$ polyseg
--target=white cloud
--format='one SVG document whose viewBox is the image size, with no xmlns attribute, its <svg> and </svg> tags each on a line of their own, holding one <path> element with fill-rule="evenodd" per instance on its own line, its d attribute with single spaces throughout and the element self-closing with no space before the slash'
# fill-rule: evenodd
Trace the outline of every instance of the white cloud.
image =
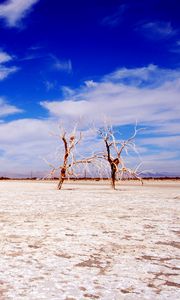
<svg viewBox="0 0 180 300">
<path fill-rule="evenodd" d="M 15 106 L 9 104 L 2 98 L 0 98 L 0 117 L 3 117 L 17 113 L 19 113 L 23 111 Z"/>
<path fill-rule="evenodd" d="M 4 3 L 0 4 L 0 18 L 4 19 L 9 27 L 13 27 L 17 26 L 19 21 L 23 18 L 24 18 L 26 14 L 27 14 L 34 4 L 38 2 L 40 0 L 9 0 Z"/>
<path fill-rule="evenodd" d="M 55 61 L 54 65 L 53 63 L 53 68 L 58 71 L 63 71 L 69 73 L 73 72 L 72 71 L 72 63 L 70 59 L 68 60 L 60 60 L 56 58 Z"/>
<path fill-rule="evenodd" d="M 137 119 L 139 123 L 149 125 L 166 123 L 178 119 L 180 114 L 179 109 L 180 75 L 180 71 L 160 69 L 155 66 L 151 65 L 145 68 L 133 69 L 121 69 L 104 77 L 100 82 L 96 82 L 94 87 L 87 85 L 76 90 L 75 94 L 62 101 L 44 101 L 40 104 L 47 109 L 52 116 L 63 118 L 77 118 L 80 116 L 85 118 L 86 122 L 91 121 L 98 121 L 103 120 L 103 116 L 111 116 L 112 124 L 120 125 L 133 123 Z"/>
<path fill-rule="evenodd" d="M 15 66 L 7 66 L 6 63 L 7 63 L 13 59 L 10 55 L 5 52 L 4 52 L 0 50 L 0 81 L 5 79 L 6 78 L 11 74 L 16 72 L 19 69 Z"/>
<path fill-rule="evenodd" d="M 172 120 L 168 122 L 167 121 L 164 125 L 163 121 L 162 123 L 155 124 L 154 128 L 153 126 L 149 129 L 146 130 L 146 133 L 151 134 L 158 134 L 169 135 L 173 134 L 171 135 L 176 135 L 180 133 L 179 127 L 180 128 L 179 120 L 172 121 Z"/>
<path fill-rule="evenodd" d="M 14 73 L 19 69 L 16 67 L 7 67 L 0 65 L 0 80 L 3 80 L 7 78 L 10 74 Z"/>
<path fill-rule="evenodd" d="M 88 80 L 84 82 L 86 86 L 90 88 L 91 87 L 95 87 L 96 86 L 96 82 L 95 82 L 92 80 Z"/>
<path fill-rule="evenodd" d="M 62 123 L 69 128 L 75 121 L 80 119 L 80 126 L 86 136 L 86 138 L 80 148 L 82 152 L 85 151 L 98 150 L 99 144 L 99 140 L 94 139 L 93 134 L 89 129 L 92 125 L 93 121 L 97 127 L 102 126 L 105 116 L 109 117 L 111 123 L 116 126 L 127 125 L 134 125 L 137 118 L 139 125 L 148 128 L 137 136 L 137 145 L 144 163 L 143 169 L 150 169 L 156 172 L 163 172 L 168 171 L 172 173 L 179 173 L 178 156 L 177 156 L 179 144 L 178 139 L 179 110 L 180 74 L 180 70 L 161 69 L 155 66 L 151 65 L 147 67 L 132 69 L 119 69 L 112 73 L 105 76 L 95 84 L 86 84 L 74 90 L 63 87 L 64 91 L 64 96 L 63 100 L 55 101 L 44 101 L 40 103 L 49 113 L 49 119 L 24 119 L 6 123 L 0 123 L 0 150 L 2 154 L 0 159 L 1 169 L 11 171 L 12 166 L 22 172 L 30 174 L 30 170 L 37 171 L 42 171 L 47 168 L 41 157 L 46 157 L 49 161 L 53 161 L 53 157 L 55 153 L 59 143 L 58 137 L 49 135 L 51 131 L 58 133 L 58 125 Z M 128 158 L 129 165 L 135 165 L 134 156 Z"/>
<path fill-rule="evenodd" d="M 0 64 L 3 63 L 7 62 L 13 59 L 12 58 L 9 54 L 8 54 L 2 51 L 1 53 L 0 51 Z"/>
<path fill-rule="evenodd" d="M 67 86 L 61 86 L 61 88 L 60 89 L 63 94 L 64 97 L 66 98 L 71 96 L 72 98 L 73 94 L 74 96 L 76 92 L 72 89 Z"/>
<path fill-rule="evenodd" d="M 79 117 L 80 116 L 87 116 L 89 112 L 91 114 L 92 114 L 93 104 L 90 104 L 86 101 L 74 101 L 69 100 L 67 101 L 63 101 L 59 102 L 55 101 L 48 102 L 50 101 L 44 101 L 40 103 L 43 107 L 47 109 L 50 113 L 51 114 L 57 117 L 61 117 L 65 116 L 75 118 L 75 119 Z M 89 110 L 90 107 L 90 112 Z"/>
<path fill-rule="evenodd" d="M 108 81 L 108 80 L 118 82 L 120 81 L 126 85 L 129 85 L 143 87 L 143 86 L 148 87 L 157 87 L 166 82 L 167 81 L 172 81 L 177 79 L 180 78 L 180 70 L 172 69 L 163 69 L 153 64 L 151 64 L 147 67 L 135 68 L 131 69 L 123 68 L 119 69 L 116 71 L 105 76 L 105 80 Z"/>
<path fill-rule="evenodd" d="M 139 141 L 140 145 L 144 145 L 146 146 L 151 145 L 158 147 L 163 148 L 167 150 L 167 149 L 172 150 L 169 152 L 169 156 L 170 154 L 171 156 L 174 151 L 175 153 L 174 149 L 180 150 L 180 134 L 176 134 L 178 135 L 168 136 L 147 137 L 143 139 L 140 139 Z M 176 157 L 177 155 L 178 151 L 177 153 L 176 151 Z M 161 158 L 162 160 L 162 157 Z"/>
<path fill-rule="evenodd" d="M 180 82 L 180 70 L 162 69 L 150 64 L 148 67 L 131 69 L 123 68 L 105 76 L 98 82 L 94 85 L 86 84 L 70 94 L 62 101 L 45 101 L 41 102 L 42 106 L 47 109 L 52 117 L 61 119 L 67 124 L 75 120 L 81 119 L 82 127 L 87 129 L 93 122 L 98 126 L 102 126 L 105 117 L 108 116 L 112 124 L 117 126 L 124 125 L 133 125 L 137 119 L 139 125 L 148 128 L 137 138 L 140 151 L 143 145 L 142 159 L 147 167 L 157 171 L 166 170 L 171 171 L 171 162 L 172 164 L 172 172 L 178 172 L 178 160 L 174 163 L 179 145 L 179 122 L 180 110 L 179 106 Z M 167 162 L 164 168 L 162 161 Z"/>
<path fill-rule="evenodd" d="M 26 176 L 30 176 L 30 172 L 40 173 L 42 176 L 47 175 L 50 169 L 44 160 L 45 158 L 51 162 L 55 161 L 55 155 L 60 143 L 58 137 L 51 134 L 51 132 L 59 133 L 58 127 L 59 125 L 57 121 L 48 120 L 28 119 L 20 119 L 9 122 L 0 124 L 0 163 L 1 167 L 0 174 L 6 174 L 7 176 L 11 175 L 15 175 L 22 174 Z"/>
<path fill-rule="evenodd" d="M 71 74 L 73 70 L 72 63 L 71 59 L 66 59 L 60 58 L 55 55 L 51 53 L 50 53 L 46 55 L 49 59 L 49 67 L 51 71 L 63 72 L 66 73 Z"/>
<path fill-rule="evenodd" d="M 170 22 L 156 21 L 158 22 L 152 22 L 144 23 L 144 24 L 140 26 L 140 29 L 145 36 L 151 39 L 165 39 L 170 38 L 175 35 L 176 35 L 176 31 L 172 26 Z"/>
</svg>

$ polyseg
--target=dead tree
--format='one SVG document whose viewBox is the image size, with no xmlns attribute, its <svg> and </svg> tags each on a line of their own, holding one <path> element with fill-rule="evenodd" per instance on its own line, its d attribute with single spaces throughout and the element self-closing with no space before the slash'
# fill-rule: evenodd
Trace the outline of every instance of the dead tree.
<svg viewBox="0 0 180 300">
<path fill-rule="evenodd" d="M 134 170 L 127 167 L 126 168 L 125 162 L 122 157 L 122 153 L 124 150 L 127 154 L 128 152 L 128 148 L 133 148 L 135 151 L 135 145 L 134 140 L 137 134 L 141 129 L 138 129 L 135 127 L 133 135 L 128 139 L 123 141 L 120 141 L 115 138 L 112 127 L 106 127 L 106 128 L 98 130 L 98 133 L 103 140 L 105 144 L 106 151 L 102 154 L 102 158 L 103 158 L 108 161 L 109 165 L 110 165 L 111 175 L 111 184 L 113 189 L 115 189 L 115 184 L 117 177 L 118 173 L 119 174 L 121 179 L 125 173 L 141 181 L 143 185 L 143 181 L 137 173 L 138 167 Z"/>
<path fill-rule="evenodd" d="M 69 161 L 69 157 L 72 153 L 72 152 L 76 145 L 80 142 L 81 138 L 81 133 L 78 140 L 76 140 L 75 134 L 71 134 L 69 138 L 69 140 L 66 136 L 66 132 L 65 132 L 61 135 L 61 139 L 63 142 L 64 146 L 64 150 L 63 165 L 59 167 L 60 171 L 59 181 L 58 185 L 58 189 L 61 189 L 63 183 L 66 177 L 67 173 L 70 175 L 70 171 L 69 171 L 72 166 L 72 162 L 73 163 L 72 161 L 70 165 L 68 162 Z M 72 174 L 72 171 L 71 172 Z"/>
<path fill-rule="evenodd" d="M 86 165 L 91 163 L 95 160 L 96 156 L 94 154 L 88 158 L 76 159 L 76 147 L 81 141 L 82 137 L 82 133 L 80 132 L 78 138 L 76 131 L 76 126 L 73 131 L 69 134 L 63 130 L 59 137 L 63 144 L 63 153 L 59 154 L 61 155 L 60 159 L 62 162 L 62 164 L 55 168 L 52 164 L 48 163 L 48 164 L 51 168 L 50 176 L 52 177 L 58 170 L 59 172 L 59 179 L 57 188 L 60 190 L 65 180 L 71 177 L 77 177 L 77 175 L 75 172 L 75 167 L 80 164 Z"/>
</svg>

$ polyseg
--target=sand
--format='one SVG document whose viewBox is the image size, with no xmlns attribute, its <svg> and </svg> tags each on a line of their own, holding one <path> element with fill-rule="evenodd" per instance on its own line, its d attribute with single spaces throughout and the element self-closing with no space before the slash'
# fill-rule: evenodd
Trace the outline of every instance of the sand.
<svg viewBox="0 0 180 300">
<path fill-rule="evenodd" d="M 26 181 L 0 181 L 0 300 L 13 299 L 22 300 L 76 300 L 96 299 L 107 300 L 134 299 L 180 299 L 180 266 L 179 262 L 180 254 L 180 222 L 180 181 L 162 181 L 146 182 L 144 186 L 131 182 L 118 185 L 118 191 L 112 191 L 108 182 L 79 182 L 65 184 L 62 191 L 56 190 L 56 182 Z"/>
</svg>

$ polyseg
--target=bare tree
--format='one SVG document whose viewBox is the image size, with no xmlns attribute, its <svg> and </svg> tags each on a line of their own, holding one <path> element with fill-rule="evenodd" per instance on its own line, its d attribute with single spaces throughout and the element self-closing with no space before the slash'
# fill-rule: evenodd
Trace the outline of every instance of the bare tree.
<svg viewBox="0 0 180 300">
<path fill-rule="evenodd" d="M 113 131 L 112 127 L 108 126 L 104 127 L 106 128 L 100 129 L 99 128 L 98 133 L 103 140 L 105 144 L 105 153 L 102 154 L 102 157 L 106 160 L 107 160 L 110 166 L 111 174 L 111 184 L 113 189 L 115 189 L 115 183 L 118 175 L 120 174 L 119 178 L 122 178 L 125 173 L 132 177 L 136 178 L 141 181 L 142 185 L 144 183 L 138 174 L 138 170 L 139 166 L 135 169 L 134 170 L 127 167 L 126 166 L 125 162 L 122 157 L 122 152 L 124 151 L 128 154 L 128 149 L 131 148 L 136 152 L 135 143 L 134 141 L 137 134 L 141 129 L 134 128 L 134 132 L 132 136 L 129 139 L 122 141 L 117 140 Z"/>
<path fill-rule="evenodd" d="M 77 174 L 75 172 L 75 167 L 80 164 L 83 164 L 86 168 L 86 166 L 94 161 L 96 157 L 96 155 L 94 154 L 88 158 L 76 159 L 76 146 L 81 142 L 82 138 L 82 133 L 77 134 L 76 125 L 72 131 L 69 135 L 62 127 L 61 129 L 61 133 L 59 136 L 61 142 L 62 140 L 63 148 L 63 153 L 60 153 L 60 161 L 62 161 L 62 165 L 61 163 L 58 167 L 56 167 L 49 163 L 48 164 L 51 168 L 50 176 L 53 176 L 58 170 L 59 172 L 59 178 L 58 187 L 56 187 L 60 190 L 66 178 L 75 177 L 77 177 Z"/>
<path fill-rule="evenodd" d="M 79 149 L 77 150 L 77 146 L 81 143 L 82 137 L 82 132 L 77 133 L 77 127 L 75 126 L 72 132 L 68 134 L 62 127 L 60 133 L 57 137 L 61 140 L 62 150 L 58 155 L 58 166 L 56 167 L 52 164 L 46 161 L 51 169 L 51 173 L 46 177 L 53 176 L 58 172 L 59 176 L 58 189 L 60 190 L 65 180 L 66 179 L 74 177 L 78 178 L 80 175 L 84 174 L 85 178 L 89 173 L 90 177 L 99 174 L 100 179 L 104 177 L 101 175 L 107 171 L 107 163 L 109 164 L 111 173 L 111 183 L 113 190 L 115 187 L 116 179 L 120 178 L 121 180 L 125 175 L 139 179 L 143 185 L 143 182 L 138 171 L 140 164 L 134 169 L 128 168 L 122 156 L 122 154 L 124 151 L 127 155 L 130 148 L 136 151 L 135 144 L 135 138 L 137 134 L 141 129 L 134 128 L 134 133 L 129 139 L 125 140 L 118 140 L 112 128 L 107 126 L 102 129 L 98 129 L 98 134 L 102 139 L 105 145 L 105 151 L 101 152 L 91 153 L 93 154 L 86 158 L 80 156 Z M 81 172 L 77 175 L 77 170 Z M 95 148 L 94 144 L 92 148 Z M 91 165 L 91 168 L 88 166 Z"/>
</svg>

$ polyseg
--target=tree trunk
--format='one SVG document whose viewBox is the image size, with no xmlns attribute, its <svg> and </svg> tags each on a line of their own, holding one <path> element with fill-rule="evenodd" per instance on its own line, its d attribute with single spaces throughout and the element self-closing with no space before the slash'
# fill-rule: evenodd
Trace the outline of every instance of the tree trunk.
<svg viewBox="0 0 180 300">
<path fill-rule="evenodd" d="M 62 185 L 65 179 L 66 175 L 66 168 L 62 168 L 61 171 L 59 179 L 58 187 L 57 187 L 59 191 L 62 187 Z"/>
<path fill-rule="evenodd" d="M 59 191 L 62 187 L 62 185 L 64 181 L 64 178 L 61 177 L 59 180 L 58 187 L 57 187 Z"/>
<path fill-rule="evenodd" d="M 116 176 L 116 168 L 114 164 L 111 164 L 111 184 L 113 189 L 115 190 L 115 186 Z"/>
<path fill-rule="evenodd" d="M 116 177 L 115 179 L 116 175 L 115 177 L 116 173 L 113 171 L 111 174 L 111 184 L 113 189 L 115 190 L 115 185 Z"/>
<path fill-rule="evenodd" d="M 118 172 L 119 158 L 115 158 L 113 161 L 112 159 L 110 164 L 111 166 L 111 184 L 113 189 L 115 190 L 116 174 Z"/>
</svg>

